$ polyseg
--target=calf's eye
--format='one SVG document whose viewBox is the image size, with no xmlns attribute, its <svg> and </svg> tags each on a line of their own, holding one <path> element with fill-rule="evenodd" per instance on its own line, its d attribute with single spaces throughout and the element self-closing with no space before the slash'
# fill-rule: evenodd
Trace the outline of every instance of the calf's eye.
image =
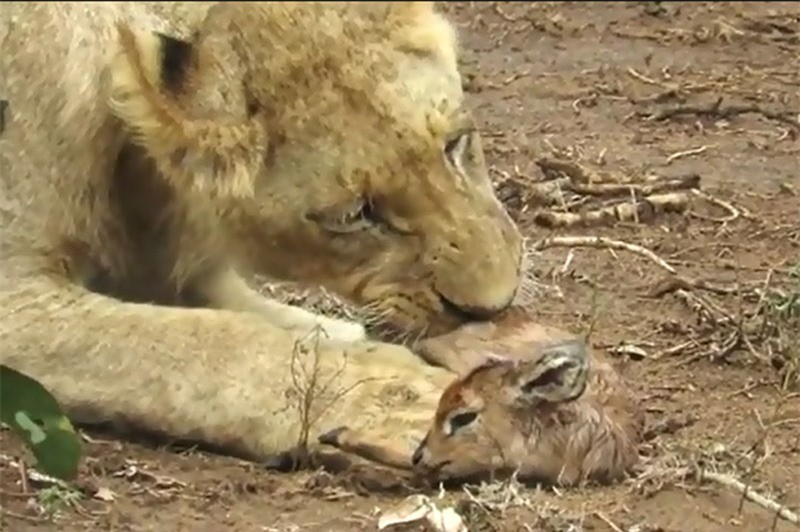
<svg viewBox="0 0 800 532">
<path fill-rule="evenodd" d="M 453 416 L 450 420 L 450 435 L 454 434 L 458 430 L 472 423 L 477 419 L 478 413 L 476 412 L 465 412 Z"/>
</svg>

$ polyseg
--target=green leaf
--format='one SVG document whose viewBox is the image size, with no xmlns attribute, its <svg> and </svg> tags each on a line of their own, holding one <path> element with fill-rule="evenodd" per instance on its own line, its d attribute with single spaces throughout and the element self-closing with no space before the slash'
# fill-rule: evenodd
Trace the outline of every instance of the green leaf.
<svg viewBox="0 0 800 532">
<path fill-rule="evenodd" d="M 65 480 L 73 479 L 76 474 L 82 452 L 80 440 L 68 418 L 64 414 L 55 398 L 37 381 L 4 365 L 0 365 L 0 421 L 8 425 L 22 438 L 32 451 L 37 461 L 37 466 L 44 473 Z"/>
</svg>

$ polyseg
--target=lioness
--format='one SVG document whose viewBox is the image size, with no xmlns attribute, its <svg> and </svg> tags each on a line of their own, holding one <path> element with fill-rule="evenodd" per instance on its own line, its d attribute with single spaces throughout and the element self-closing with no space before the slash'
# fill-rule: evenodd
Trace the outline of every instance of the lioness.
<svg viewBox="0 0 800 532">
<path fill-rule="evenodd" d="M 402 386 L 431 388 L 425 377 L 432 369 L 404 347 L 367 341 L 362 326 L 319 316 L 263 298 L 243 281 L 243 271 L 327 287 L 397 326 L 416 332 L 445 332 L 467 320 L 492 316 L 509 305 L 520 282 L 521 236 L 490 187 L 476 125 L 465 106 L 456 63 L 456 33 L 429 2 L 353 3 L 218 3 L 186 18 L 190 7 L 141 3 L 5 3 L 1 7 L 2 70 L 0 96 L 10 102 L 2 135 L 0 325 L 2 362 L 37 378 L 52 389 L 76 422 L 109 422 L 209 444 L 243 456 L 262 458 L 282 449 L 301 430 L 297 414 L 285 406 L 294 400 L 292 353 L 298 337 L 318 323 L 335 341 L 318 346 L 320 383 L 334 375 L 343 389 L 354 386 L 347 409 L 331 408 L 333 427 Z M 174 36 L 180 24 L 189 32 L 183 40 Z"/>
</svg>

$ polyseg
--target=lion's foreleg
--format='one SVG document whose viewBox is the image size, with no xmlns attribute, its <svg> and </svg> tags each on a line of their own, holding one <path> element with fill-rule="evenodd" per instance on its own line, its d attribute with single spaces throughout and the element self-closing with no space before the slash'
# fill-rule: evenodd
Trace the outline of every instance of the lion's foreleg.
<svg viewBox="0 0 800 532">
<path fill-rule="evenodd" d="M 319 443 L 332 446 L 344 452 L 352 454 L 376 463 L 403 470 L 409 470 L 412 466 L 412 449 L 402 443 L 402 434 L 398 434 L 396 429 L 387 426 L 383 431 L 361 431 L 344 427 L 340 427 L 321 435 L 318 439 Z"/>
<path fill-rule="evenodd" d="M 244 457 L 260 459 L 294 446 L 299 423 L 286 410 L 286 383 L 291 381 L 289 362 L 296 337 L 251 315 L 221 310 L 178 308 L 120 302 L 50 278 L 33 278 L 0 285 L 0 362 L 40 380 L 56 397 L 76 423 L 104 423 L 149 432 L 172 439 L 202 442 Z"/>
<path fill-rule="evenodd" d="M 303 333 L 307 333 L 316 327 L 321 327 L 329 339 L 351 342 L 364 339 L 366 335 L 364 327 L 357 323 L 323 316 L 298 307 L 281 303 L 263 296 L 249 286 L 240 276 L 230 269 L 226 269 L 204 279 L 198 290 L 204 294 L 212 307 L 259 314 L 278 327 Z"/>
</svg>

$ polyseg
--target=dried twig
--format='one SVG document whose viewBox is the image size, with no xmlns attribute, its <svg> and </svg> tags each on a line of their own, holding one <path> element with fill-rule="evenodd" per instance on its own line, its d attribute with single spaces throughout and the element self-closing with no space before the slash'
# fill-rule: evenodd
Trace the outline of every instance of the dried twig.
<svg viewBox="0 0 800 532">
<path fill-rule="evenodd" d="M 670 265 L 652 251 L 639 245 L 629 243 L 604 237 L 596 236 L 562 236 L 542 239 L 533 245 L 533 249 L 538 251 L 549 248 L 556 247 L 577 247 L 608 248 L 628 251 L 647 258 L 664 270 L 674 275 L 678 275 L 677 271 Z"/>
<path fill-rule="evenodd" d="M 560 177 L 569 177 L 575 183 L 587 184 L 593 181 L 597 181 L 593 174 L 579 164 L 567 160 L 547 158 L 541 158 L 535 162 L 548 179 L 556 179 Z"/>
<path fill-rule="evenodd" d="M 797 119 L 798 113 L 791 111 L 769 111 L 756 104 L 722 106 L 723 97 L 719 97 L 715 102 L 705 106 L 698 106 L 682 105 L 664 109 L 656 113 L 647 114 L 647 119 L 655 121 L 663 121 L 686 115 L 693 115 L 727 119 L 738 115 L 752 113 L 759 114 L 768 119 L 789 125 L 796 130 L 800 129 L 800 123 Z"/>
<path fill-rule="evenodd" d="M 665 84 L 652 78 L 648 77 L 631 67 L 626 69 L 630 76 L 643 82 L 651 85 L 662 86 Z"/>
<path fill-rule="evenodd" d="M 42 524 L 46 522 L 46 520 L 41 518 L 36 517 L 18 513 L 8 510 L 4 508 L 0 508 L 0 516 L 21 520 L 31 523 L 38 524 Z M 3 519 L 0 519 L 0 523 L 4 521 Z"/>
<path fill-rule="evenodd" d="M 681 289 L 675 291 L 675 296 L 680 300 L 691 310 L 697 314 L 701 324 L 704 322 L 711 323 L 716 323 L 714 316 L 713 310 L 709 308 L 700 300 L 690 292 L 686 290 Z"/>
<path fill-rule="evenodd" d="M 30 498 L 35 495 L 30 493 L 16 492 L 11 492 L 0 489 L 0 498 L 8 497 L 9 498 Z"/>
<path fill-rule="evenodd" d="M 742 342 L 743 335 L 741 331 L 737 329 L 732 332 L 725 340 L 720 347 L 711 354 L 713 360 L 724 360 L 740 346 Z"/>
<path fill-rule="evenodd" d="M 615 532 L 624 532 L 622 529 L 612 522 L 609 518 L 599 511 L 595 511 L 594 514 L 596 517 L 602 521 L 610 528 Z"/>
<path fill-rule="evenodd" d="M 662 434 L 673 434 L 682 429 L 691 426 L 697 422 L 698 418 L 699 417 L 690 414 L 674 417 L 668 417 L 657 422 L 647 427 L 642 438 L 646 441 L 649 441 Z"/>
<path fill-rule="evenodd" d="M 694 340 L 689 340 L 664 350 L 652 356 L 651 358 L 656 360 L 666 356 L 670 356 L 675 355 L 682 352 L 691 346 L 696 346 L 697 342 Z"/>
<path fill-rule="evenodd" d="M 292 389 L 287 407 L 294 409 L 299 417 L 299 429 L 297 443 L 292 456 L 294 463 L 292 469 L 299 467 L 307 467 L 312 462 L 308 443 L 311 432 L 320 418 L 340 400 L 361 385 L 380 378 L 365 378 L 348 385 L 342 385 L 341 377 L 347 366 L 348 361 L 346 355 L 334 371 L 329 373 L 322 363 L 320 343 L 325 332 L 320 328 L 315 326 L 306 336 L 295 342 L 290 360 Z"/>
<path fill-rule="evenodd" d="M 733 489 L 752 502 L 774 513 L 778 517 L 782 518 L 794 524 L 800 524 L 800 517 L 794 512 L 785 506 L 753 490 L 733 476 L 697 467 L 697 464 L 689 464 L 679 458 L 676 463 L 672 457 L 670 467 L 666 468 L 660 467 L 649 467 L 644 469 L 639 476 L 638 481 L 651 482 L 655 481 L 658 485 L 657 489 L 661 489 L 666 482 L 695 478 L 699 481 L 710 481 Z"/>
<path fill-rule="evenodd" d="M 780 517 L 794 524 L 800 525 L 800 516 L 782 505 L 754 491 L 740 481 L 729 475 L 707 471 L 700 471 L 700 477 L 705 480 L 710 480 L 731 488 L 740 493 L 749 500 L 768 510 L 773 512 Z"/>
<path fill-rule="evenodd" d="M 674 280 L 670 281 L 668 290 L 661 289 L 657 294 L 661 295 L 672 291 L 700 316 L 701 320 L 715 324 L 724 323 L 733 324 L 738 323 L 726 310 L 697 294 L 689 292 L 690 288 L 699 288 L 726 293 L 731 293 L 737 290 L 714 286 L 707 282 L 689 279 L 679 274 L 677 270 L 663 259 L 650 250 L 641 246 L 617 240 L 596 236 L 562 236 L 546 238 L 534 244 L 533 249 L 537 251 L 553 247 L 583 247 L 619 249 L 631 252 L 646 258 L 673 276 Z M 734 336 L 728 339 L 722 348 L 717 350 L 716 358 L 724 358 L 742 342 L 742 336 L 738 328 Z"/>
<path fill-rule="evenodd" d="M 698 190 L 692 190 L 691 193 L 705 200 L 706 201 L 724 209 L 729 212 L 729 216 L 719 219 L 710 219 L 713 221 L 721 223 L 728 223 L 734 221 L 740 216 L 751 219 L 754 217 L 751 214 L 743 210 L 739 210 L 731 204 L 712 195 L 704 191 Z"/>
<path fill-rule="evenodd" d="M 28 478 L 28 473 L 26 464 L 24 460 L 20 459 L 18 463 L 18 469 L 20 477 L 20 485 L 22 493 L 26 494 L 30 493 Z"/>
<path fill-rule="evenodd" d="M 666 162 L 668 164 L 670 164 L 677 159 L 694 155 L 698 155 L 703 153 L 707 151 L 710 146 L 704 145 L 699 147 L 691 149 L 680 151 L 673 153 L 667 157 Z"/>
<path fill-rule="evenodd" d="M 730 286 L 723 286 L 711 283 L 702 279 L 691 279 L 686 277 L 671 275 L 656 284 L 650 291 L 648 295 L 655 298 L 680 290 L 686 290 L 699 289 L 722 295 L 736 294 L 739 288 Z"/>
<path fill-rule="evenodd" d="M 154 487 L 160 489 L 185 488 L 187 484 L 174 478 L 153 473 L 145 469 L 141 464 L 131 460 L 125 460 L 125 465 L 121 468 L 111 474 L 111 477 L 120 478 L 124 478 L 128 480 L 137 480 L 139 479 L 151 481 Z"/>
</svg>

